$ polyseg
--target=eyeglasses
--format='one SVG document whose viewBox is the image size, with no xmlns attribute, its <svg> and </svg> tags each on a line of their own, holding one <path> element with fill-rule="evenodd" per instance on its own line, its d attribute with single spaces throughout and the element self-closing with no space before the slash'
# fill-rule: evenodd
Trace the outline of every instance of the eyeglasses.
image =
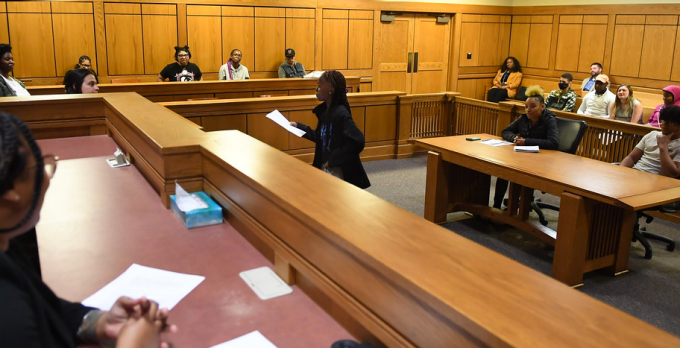
<svg viewBox="0 0 680 348">
<path fill-rule="evenodd" d="M 185 58 L 189 56 L 188 54 L 181 54 L 177 56 L 180 57 Z"/>
<path fill-rule="evenodd" d="M 53 178 L 57 168 L 57 163 L 59 159 L 59 157 L 51 154 L 46 154 L 48 155 L 43 155 L 43 159 L 45 172 L 47 177 L 52 178 Z"/>
</svg>

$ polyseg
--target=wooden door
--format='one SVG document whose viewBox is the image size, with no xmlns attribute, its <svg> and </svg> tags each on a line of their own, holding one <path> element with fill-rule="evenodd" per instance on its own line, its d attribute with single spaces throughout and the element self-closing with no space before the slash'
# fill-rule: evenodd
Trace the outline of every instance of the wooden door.
<svg viewBox="0 0 680 348">
<path fill-rule="evenodd" d="M 413 53 L 414 29 L 414 25 L 415 19 L 413 15 L 398 15 L 393 22 L 380 22 L 377 42 L 379 42 L 374 68 L 377 73 L 377 85 L 372 90 L 377 91 L 393 90 L 400 91 L 411 92 L 411 81 L 412 74 L 409 68 L 409 53 Z"/>
<path fill-rule="evenodd" d="M 447 88 L 447 73 L 449 50 L 450 24 L 436 23 L 436 17 L 431 16 L 424 14 L 415 15 L 414 37 L 412 85 L 410 93 L 432 93 L 445 92 Z"/>
</svg>

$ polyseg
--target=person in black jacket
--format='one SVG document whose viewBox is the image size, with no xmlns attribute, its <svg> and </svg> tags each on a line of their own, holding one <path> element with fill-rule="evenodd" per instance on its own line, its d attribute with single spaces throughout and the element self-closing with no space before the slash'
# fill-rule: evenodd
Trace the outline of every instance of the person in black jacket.
<svg viewBox="0 0 680 348">
<path fill-rule="evenodd" d="M 316 143 L 313 166 L 321 169 L 352 184 L 361 188 L 369 187 L 370 183 L 362 165 L 359 155 L 365 144 L 365 139 L 363 134 L 357 127 L 352 118 L 350 106 L 347 99 L 346 90 L 346 80 L 339 71 L 331 70 L 326 72 L 318 79 L 317 100 L 324 102 L 312 110 L 318 120 L 317 126 L 314 130 L 310 127 L 298 122 L 291 122 L 291 125 L 305 131 L 305 138 Z"/>
<path fill-rule="evenodd" d="M 82 344 L 106 344 L 115 343 L 117 347 L 152 347 L 167 346 L 167 342 L 159 343 L 161 330 L 175 331 L 176 327 L 166 324 L 168 310 L 159 310 L 157 304 L 144 298 L 134 300 L 126 297 L 120 297 L 109 311 L 103 311 L 66 301 L 56 296 L 34 271 L 33 267 L 13 239 L 33 229 L 38 221 L 45 194 L 56 168 L 57 158 L 52 155 L 43 155 L 26 124 L 15 116 L 0 112 L 0 347 L 75 347 Z"/>
<path fill-rule="evenodd" d="M 503 139 L 520 146 L 538 146 L 542 149 L 556 150 L 558 148 L 559 136 L 554 112 L 546 108 L 543 96 L 543 90 L 538 86 L 531 86 L 527 88 L 526 94 L 528 97 L 525 103 L 525 107 L 526 113 L 521 115 L 520 117 L 505 128 L 502 132 Z M 508 181 L 498 178 L 497 177 L 493 207 L 500 209 L 508 186 Z"/>
</svg>

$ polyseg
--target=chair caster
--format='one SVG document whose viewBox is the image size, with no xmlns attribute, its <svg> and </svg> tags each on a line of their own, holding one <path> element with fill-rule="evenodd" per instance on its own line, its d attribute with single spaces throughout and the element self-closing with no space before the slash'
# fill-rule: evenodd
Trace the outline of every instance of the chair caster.
<svg viewBox="0 0 680 348">
<path fill-rule="evenodd" d="M 674 251 L 675 247 L 675 243 L 671 243 L 669 244 L 668 244 L 666 248 L 668 252 Z"/>
<path fill-rule="evenodd" d="M 649 249 L 645 251 L 645 255 L 644 258 L 650 260 L 648 259 L 652 259 L 652 251 L 653 250 Z"/>
</svg>

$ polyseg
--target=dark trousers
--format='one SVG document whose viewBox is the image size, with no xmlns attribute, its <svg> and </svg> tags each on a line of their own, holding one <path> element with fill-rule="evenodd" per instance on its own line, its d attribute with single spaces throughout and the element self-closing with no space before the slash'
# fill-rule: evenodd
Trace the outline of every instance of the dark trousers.
<svg viewBox="0 0 680 348">
<path fill-rule="evenodd" d="M 495 186 L 495 190 L 494 197 L 493 207 L 496 208 L 500 209 L 508 187 L 509 183 L 507 180 L 504 180 L 500 178 L 497 178 Z"/>
<path fill-rule="evenodd" d="M 493 88 L 488 91 L 487 99 L 488 101 L 497 103 L 504 100 L 508 99 L 508 93 L 507 89 Z"/>
</svg>

